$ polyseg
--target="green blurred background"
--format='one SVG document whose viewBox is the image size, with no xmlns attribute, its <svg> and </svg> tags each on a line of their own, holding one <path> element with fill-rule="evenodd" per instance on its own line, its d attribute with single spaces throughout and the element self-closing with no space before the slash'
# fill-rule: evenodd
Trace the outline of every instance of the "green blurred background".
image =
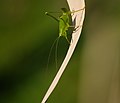
<svg viewBox="0 0 120 103">
<path fill-rule="evenodd" d="M 64 7 L 68 8 L 66 0 L 59 0 L 61 1 L 53 0 L 49 1 L 45 0 L 6 0 L 0 0 L 0 103 L 40 103 L 45 93 L 57 71 L 55 66 L 54 55 L 55 48 L 53 48 L 48 68 L 46 70 L 47 61 L 50 48 L 53 42 L 58 36 L 58 26 L 57 22 L 43 14 L 46 11 L 60 11 L 60 8 Z M 48 103 L 120 103 L 120 53 L 120 0 L 109 1 L 111 0 L 94 0 L 90 1 L 86 0 L 86 16 L 81 37 L 78 44 L 73 56 L 67 67 L 65 72 L 60 81 L 57 87 L 53 93 L 48 100 Z M 58 47 L 58 65 L 60 66 L 68 48 L 68 44 L 64 38 L 61 38 Z M 59 14 L 55 14 L 56 18 Z"/>
</svg>

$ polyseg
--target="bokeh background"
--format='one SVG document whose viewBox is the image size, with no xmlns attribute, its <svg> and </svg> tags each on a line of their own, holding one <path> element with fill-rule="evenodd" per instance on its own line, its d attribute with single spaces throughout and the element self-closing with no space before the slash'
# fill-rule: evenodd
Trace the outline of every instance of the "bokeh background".
<svg viewBox="0 0 120 103">
<path fill-rule="evenodd" d="M 60 11 L 60 8 L 64 7 L 68 8 L 66 0 L 59 0 L 61 1 L 53 0 L 50 1 L 46 0 L 0 0 L 0 103 L 40 103 L 45 93 L 49 86 L 57 71 L 54 57 L 55 51 L 54 47 L 51 54 L 49 63 L 48 68 L 46 68 L 47 64 L 48 56 L 51 46 L 53 42 L 58 36 L 58 25 L 56 21 L 50 18 L 45 15 L 45 11 Z M 82 33 L 79 42 L 73 55 L 57 87 L 48 100 L 47 103 L 120 103 L 120 0 L 86 0 L 86 15 Z M 63 58 L 64 58 L 68 48 L 68 44 L 64 38 L 61 38 L 59 42 L 58 49 L 58 67 L 62 62 Z M 52 14 L 57 17 L 59 14 Z"/>
</svg>

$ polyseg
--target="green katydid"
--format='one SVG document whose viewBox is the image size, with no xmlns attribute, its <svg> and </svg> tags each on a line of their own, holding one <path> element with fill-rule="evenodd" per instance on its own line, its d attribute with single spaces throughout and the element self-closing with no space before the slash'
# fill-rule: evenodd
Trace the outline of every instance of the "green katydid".
<svg viewBox="0 0 120 103">
<path fill-rule="evenodd" d="M 71 14 L 75 14 L 73 13 L 83 10 L 84 8 L 74 11 L 72 11 L 72 12 L 68 10 L 65 8 L 61 8 L 62 12 L 62 15 L 57 18 L 47 12 L 45 12 L 45 14 L 51 17 L 56 20 L 59 24 L 59 37 L 63 36 L 63 38 L 64 36 L 70 45 L 70 41 L 69 41 L 67 36 L 67 32 L 69 28 L 74 28 L 73 30 L 75 30 L 79 27 L 75 28 L 75 27 L 75 25 L 70 25 L 71 21 L 70 22 L 71 16 Z"/>
<path fill-rule="evenodd" d="M 76 12 L 80 12 L 78 11 L 84 10 L 84 8 L 74 11 L 75 10 L 71 11 L 70 11 L 65 8 L 61 8 L 62 12 L 61 11 L 62 15 L 57 18 L 50 14 L 51 13 L 45 12 L 45 14 L 51 17 L 56 20 L 59 24 L 59 36 L 58 37 L 54 42 L 51 48 L 48 59 L 48 64 L 49 62 L 49 60 L 52 49 L 55 43 L 56 43 L 56 50 L 55 55 L 56 67 L 57 69 L 57 51 L 58 41 L 60 37 L 65 37 L 65 38 L 70 45 L 70 42 L 68 38 L 67 31 L 68 33 L 69 28 L 72 28 L 73 31 L 72 32 L 76 30 L 79 26 L 75 27 L 75 25 L 72 21 L 71 18 L 71 14 L 75 15 L 73 14 Z M 72 22 L 72 26 L 71 24 Z M 56 42 L 57 40 L 57 44 Z"/>
</svg>

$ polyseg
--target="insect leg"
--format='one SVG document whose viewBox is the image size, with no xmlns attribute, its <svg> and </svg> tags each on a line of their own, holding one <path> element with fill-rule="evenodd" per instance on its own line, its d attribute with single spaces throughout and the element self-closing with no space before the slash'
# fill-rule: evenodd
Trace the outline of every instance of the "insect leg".
<svg viewBox="0 0 120 103">
<path fill-rule="evenodd" d="M 78 25 L 75 29 L 74 27 L 74 32 L 73 30 L 74 33 L 78 31 L 82 26 L 81 24 L 79 27 Z"/>
<path fill-rule="evenodd" d="M 70 42 L 67 37 L 65 37 L 68 43 L 70 44 Z"/>
<path fill-rule="evenodd" d="M 69 26 L 71 28 L 75 28 L 75 26 L 71 26 L 73 25 Z"/>
<path fill-rule="evenodd" d="M 70 12 L 72 14 L 73 12 L 73 16 L 75 12 L 78 12 L 85 9 L 85 7 L 82 7 L 84 8 L 77 10 L 72 10 L 74 11 Z"/>
<path fill-rule="evenodd" d="M 68 26 L 71 28 L 73 28 L 73 32 L 74 32 L 80 28 L 81 27 L 83 26 L 76 26 L 78 27 L 72 26 Z"/>
</svg>

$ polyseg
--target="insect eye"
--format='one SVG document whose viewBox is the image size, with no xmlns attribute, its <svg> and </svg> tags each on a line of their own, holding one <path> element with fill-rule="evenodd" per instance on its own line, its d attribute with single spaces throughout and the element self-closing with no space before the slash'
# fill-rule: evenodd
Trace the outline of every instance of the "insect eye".
<svg viewBox="0 0 120 103">
<path fill-rule="evenodd" d="M 62 8 L 60 9 L 64 12 L 65 12 L 69 11 L 65 8 Z"/>
</svg>

